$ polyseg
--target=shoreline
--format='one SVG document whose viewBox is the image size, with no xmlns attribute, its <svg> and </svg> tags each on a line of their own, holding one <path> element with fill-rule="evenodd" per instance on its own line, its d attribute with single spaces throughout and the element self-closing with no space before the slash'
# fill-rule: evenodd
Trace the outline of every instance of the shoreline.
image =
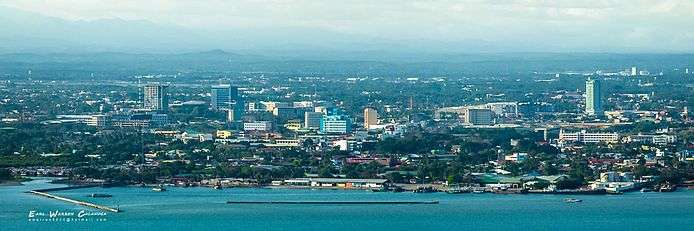
<svg viewBox="0 0 694 231">
<path fill-rule="evenodd" d="M 487 189 L 480 191 L 451 192 L 450 189 L 442 185 L 428 185 L 433 189 L 430 191 L 418 191 L 417 189 L 429 184 L 398 184 L 396 188 L 405 189 L 404 191 L 389 190 L 382 188 L 366 188 L 344 187 L 335 186 L 329 187 L 298 186 L 290 185 L 255 185 L 251 184 L 247 185 L 222 185 L 222 186 L 211 184 L 191 184 L 183 185 L 170 183 L 154 184 L 147 184 L 137 183 L 133 184 L 121 183 L 110 183 L 80 182 L 70 181 L 64 178 L 40 178 L 43 179 L 50 179 L 49 184 L 54 184 L 65 185 L 61 187 L 49 187 L 41 189 L 34 189 L 40 191 L 48 189 L 49 191 L 58 190 L 66 190 L 78 188 L 93 187 L 109 188 L 110 187 L 124 187 L 147 188 L 158 187 L 160 186 L 178 188 L 208 188 L 214 190 L 220 190 L 230 188 L 249 188 L 266 189 L 270 190 L 274 189 L 297 190 L 350 190 L 376 192 L 415 193 L 427 194 L 434 193 L 459 194 L 492 194 L 507 195 L 530 194 L 553 195 L 611 195 L 631 193 L 637 193 L 641 191 L 635 190 L 624 191 L 617 193 L 610 193 L 605 190 L 592 190 L 580 189 L 551 191 L 535 190 L 491 190 Z M 19 182 L 11 182 L 10 184 L 6 183 L 0 183 L 0 186 L 17 186 L 26 185 Z M 691 190 L 694 188 L 688 187 L 677 187 L 676 191 L 684 191 Z M 664 193 L 658 191 L 640 192 L 643 193 Z M 35 180 L 34 178 L 28 178 L 28 181 Z"/>
<path fill-rule="evenodd" d="M 669 193 L 667 192 L 659 192 L 655 191 L 647 192 L 641 192 L 637 190 L 626 191 L 618 194 L 611 193 L 607 193 L 602 190 L 602 193 L 587 193 L 584 191 L 536 191 L 531 190 L 521 193 L 509 193 L 505 191 L 485 191 L 481 193 L 447 193 L 444 189 L 443 191 L 421 192 L 416 192 L 408 190 L 396 192 L 394 191 L 375 191 L 371 189 L 363 188 L 326 187 L 293 186 L 279 186 L 275 185 L 259 186 L 238 186 L 222 187 L 217 189 L 212 185 L 180 186 L 172 184 L 148 184 L 144 186 L 137 184 L 124 184 L 122 185 L 109 186 L 105 187 L 92 185 L 91 187 L 100 187 L 104 188 L 113 187 L 122 187 L 145 188 L 157 187 L 157 186 L 162 185 L 166 187 L 179 188 L 208 188 L 211 190 L 238 189 L 251 188 L 273 190 L 324 190 L 335 191 L 339 190 L 346 191 L 365 191 L 377 193 L 404 193 L 427 194 L 437 193 L 444 194 L 485 194 L 508 195 L 597 195 L 610 196 L 622 194 L 641 193 Z M 679 187 L 675 192 L 687 191 L 692 189 Z M 88 185 L 75 185 L 72 187 L 80 188 Z"/>
</svg>

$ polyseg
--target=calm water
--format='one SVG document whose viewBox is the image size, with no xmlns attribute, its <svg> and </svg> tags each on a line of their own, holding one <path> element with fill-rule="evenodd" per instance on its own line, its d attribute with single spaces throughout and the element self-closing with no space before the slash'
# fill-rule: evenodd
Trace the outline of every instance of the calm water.
<svg viewBox="0 0 694 231">
<path fill-rule="evenodd" d="M 544 195 L 442 194 L 378 193 L 363 191 L 333 190 L 236 189 L 215 190 L 207 188 L 170 188 L 165 192 L 153 192 L 148 188 L 131 187 L 117 188 L 92 188 L 55 192 L 55 194 L 121 208 L 123 213 L 109 213 L 104 216 L 93 216 L 87 221 L 28 221 L 29 211 L 45 212 L 58 210 L 77 213 L 81 210 L 96 211 L 70 204 L 21 192 L 33 189 L 59 186 L 36 180 L 21 186 L 0 186 L 0 230 L 189 230 L 194 229 L 243 230 L 483 230 L 690 230 L 694 225 L 694 190 L 682 190 L 672 193 L 631 193 L 613 196 L 572 196 L 585 201 L 577 204 L 562 203 L 564 196 Z M 433 205 L 240 205 L 225 204 L 226 200 L 251 201 L 274 200 L 364 200 L 375 201 L 412 200 L 421 201 L 438 200 L 441 204 Z M 87 198 L 90 193 L 109 193 L 113 198 Z"/>
</svg>

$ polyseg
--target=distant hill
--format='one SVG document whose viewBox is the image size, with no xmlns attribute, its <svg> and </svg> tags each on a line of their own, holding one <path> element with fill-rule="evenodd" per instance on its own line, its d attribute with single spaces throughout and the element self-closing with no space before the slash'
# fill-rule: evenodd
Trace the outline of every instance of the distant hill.
<svg viewBox="0 0 694 231">
<path fill-rule="evenodd" d="M 649 54 L 555 53 L 493 53 L 471 54 L 424 54 L 420 56 L 392 58 L 382 59 L 371 57 L 347 56 L 340 58 L 321 58 L 320 55 L 297 57 L 278 56 L 272 54 L 262 55 L 235 53 L 217 49 L 208 51 L 166 54 L 145 53 L 141 54 L 109 52 L 87 53 L 50 53 L 46 54 L 24 53 L 0 54 L 0 73 L 21 74 L 31 70 L 36 73 L 74 72 L 108 72 L 127 73 L 140 72 L 144 73 L 159 72 L 165 73 L 186 72 L 275 72 L 279 73 L 340 75 L 397 76 L 451 76 L 467 74 L 515 74 L 522 73 L 572 70 L 576 71 L 621 70 L 634 66 L 654 72 L 669 71 L 677 68 L 694 67 L 692 54 Z"/>
</svg>

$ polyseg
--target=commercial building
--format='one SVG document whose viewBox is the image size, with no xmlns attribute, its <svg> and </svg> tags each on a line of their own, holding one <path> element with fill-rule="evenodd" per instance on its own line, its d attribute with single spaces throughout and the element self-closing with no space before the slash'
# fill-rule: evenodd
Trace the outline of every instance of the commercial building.
<svg viewBox="0 0 694 231">
<path fill-rule="evenodd" d="M 268 121 L 258 121 L 256 122 L 247 122 L 243 124 L 243 127 L 244 131 L 268 131 L 272 130 L 272 122 Z"/>
<path fill-rule="evenodd" d="M 350 164 L 365 164 L 373 162 L 375 162 L 381 165 L 387 166 L 391 164 L 391 160 L 390 158 L 372 157 L 351 157 L 345 159 L 345 163 Z"/>
<path fill-rule="evenodd" d="M 144 108 L 150 110 L 154 111 L 165 112 L 168 110 L 169 102 L 168 90 L 168 86 L 161 85 L 157 84 L 149 84 L 143 87 L 143 91 L 144 99 L 143 97 Z"/>
<path fill-rule="evenodd" d="M 156 113 L 152 114 L 148 114 L 136 113 L 134 114 L 126 113 L 124 114 L 115 114 L 110 116 L 110 122 L 113 127 L 162 127 L 168 125 L 168 116 L 165 114 L 158 114 Z"/>
<path fill-rule="evenodd" d="M 358 143 L 356 140 L 348 139 L 341 139 L 339 140 L 333 140 L 332 143 L 332 147 L 337 149 L 341 151 L 353 151 L 358 148 Z"/>
<path fill-rule="evenodd" d="M 229 109 L 233 109 L 233 104 L 237 101 L 238 97 L 238 88 L 230 85 L 216 85 L 212 86 L 211 93 L 211 105 L 210 105 L 213 110 Z"/>
<path fill-rule="evenodd" d="M 264 102 L 259 102 L 264 105 L 266 111 L 270 112 L 274 114 L 275 108 L 283 107 L 284 108 L 293 108 L 293 104 L 288 102 L 266 102 L 262 101 Z"/>
<path fill-rule="evenodd" d="M 353 188 L 370 189 L 383 188 L 388 180 L 386 179 L 359 179 L 337 178 L 294 178 L 283 181 L 287 185 L 294 186 L 317 187 L 340 188 Z"/>
<path fill-rule="evenodd" d="M 94 115 L 87 119 L 86 123 L 88 126 L 103 127 L 107 127 L 111 126 L 111 117 L 107 115 Z"/>
<path fill-rule="evenodd" d="M 223 130 L 219 130 L 217 131 L 216 132 L 215 137 L 221 139 L 228 139 L 232 137 L 232 133 L 231 131 Z"/>
<path fill-rule="evenodd" d="M 589 133 L 584 130 L 580 132 L 570 133 L 565 132 L 561 128 L 559 135 L 559 142 L 570 142 L 593 143 L 598 143 L 602 142 L 607 143 L 619 143 L 619 133 Z"/>
<path fill-rule="evenodd" d="M 586 80 L 585 112 L 587 115 L 598 116 L 602 116 L 603 112 L 601 100 L 601 85 L 599 80 L 591 79 Z"/>
<path fill-rule="evenodd" d="M 378 123 L 378 115 L 377 111 L 373 108 L 368 107 L 364 109 L 364 127 L 365 129 L 369 129 L 371 125 L 377 125 Z"/>
<path fill-rule="evenodd" d="M 485 108 L 489 109 L 496 115 L 503 117 L 511 117 L 513 118 L 518 116 L 518 103 L 516 102 L 493 102 L 495 103 L 490 103 L 484 104 Z"/>
<path fill-rule="evenodd" d="M 516 162 L 522 162 L 526 160 L 528 156 L 528 153 L 513 153 L 509 155 L 506 155 L 504 158 L 505 161 Z"/>
<path fill-rule="evenodd" d="M 262 145 L 269 147 L 298 147 L 301 145 L 301 141 L 297 139 L 278 139 L 269 143 L 265 143 Z"/>
<path fill-rule="evenodd" d="M 493 123 L 493 113 L 490 109 L 482 108 L 466 108 L 464 115 L 464 122 L 469 124 L 476 125 L 492 125 Z"/>
<path fill-rule="evenodd" d="M 243 98 L 239 96 L 237 87 L 229 85 L 213 85 L 211 91 L 211 96 L 210 107 L 214 110 L 223 110 L 227 111 L 227 121 L 230 122 L 237 121 L 241 120 L 241 118 L 245 110 L 245 106 L 243 100 Z"/>
<path fill-rule="evenodd" d="M 665 145 L 669 144 L 674 143 L 677 141 L 677 137 L 674 135 L 661 134 L 653 135 L 649 135 L 640 134 L 636 135 L 632 135 L 624 138 L 624 142 L 627 143 L 641 143 L 661 145 Z"/>
<path fill-rule="evenodd" d="M 341 115 L 327 115 L 322 117 L 320 124 L 320 131 L 324 133 L 349 133 L 351 129 L 351 122 L 347 116 Z"/>
<path fill-rule="evenodd" d="M 279 107 L 275 107 L 272 112 L 275 117 L 279 120 L 286 120 L 295 119 L 297 116 L 297 110 L 293 107 L 287 107 L 281 106 Z"/>
<path fill-rule="evenodd" d="M 296 131 L 300 130 L 302 128 L 302 124 L 300 121 L 294 120 L 289 120 L 291 121 L 287 121 L 283 126 L 285 128 L 289 130 Z"/>
<path fill-rule="evenodd" d="M 317 130 L 320 129 L 321 120 L 323 115 L 323 113 L 319 112 L 305 112 L 304 115 L 304 128 Z"/>
</svg>

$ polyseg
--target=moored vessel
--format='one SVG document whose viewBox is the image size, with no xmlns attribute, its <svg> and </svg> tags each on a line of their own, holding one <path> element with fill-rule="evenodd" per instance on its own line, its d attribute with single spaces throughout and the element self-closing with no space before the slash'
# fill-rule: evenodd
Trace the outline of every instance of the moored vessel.
<svg viewBox="0 0 694 231">
<path fill-rule="evenodd" d="M 565 198 L 564 201 L 566 203 L 578 203 L 583 201 L 581 199 L 571 198 Z"/>
</svg>

